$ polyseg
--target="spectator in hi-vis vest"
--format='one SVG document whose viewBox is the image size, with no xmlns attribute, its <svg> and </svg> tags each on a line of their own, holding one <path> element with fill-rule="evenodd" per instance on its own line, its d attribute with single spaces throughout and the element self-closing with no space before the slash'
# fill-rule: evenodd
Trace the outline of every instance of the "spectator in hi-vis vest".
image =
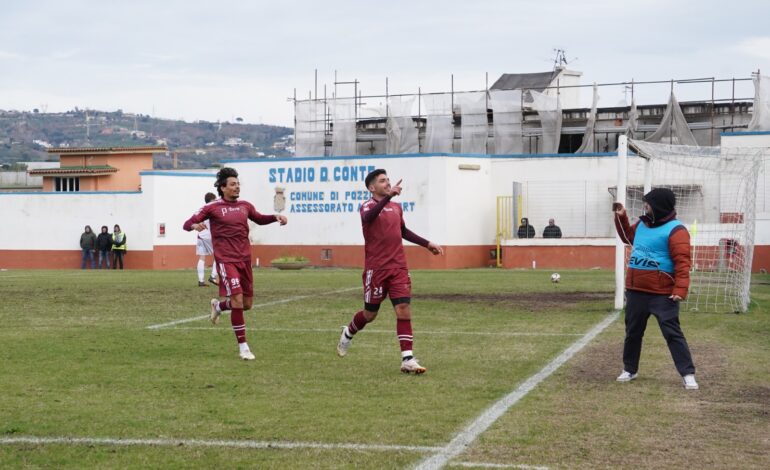
<svg viewBox="0 0 770 470">
<path fill-rule="evenodd" d="M 116 224 L 112 236 L 113 243 L 112 247 L 113 257 L 113 264 L 112 268 L 116 269 L 119 263 L 121 271 L 124 268 L 124 263 L 123 259 L 126 252 L 127 242 L 126 234 L 122 232 L 120 226 Z"/>
</svg>

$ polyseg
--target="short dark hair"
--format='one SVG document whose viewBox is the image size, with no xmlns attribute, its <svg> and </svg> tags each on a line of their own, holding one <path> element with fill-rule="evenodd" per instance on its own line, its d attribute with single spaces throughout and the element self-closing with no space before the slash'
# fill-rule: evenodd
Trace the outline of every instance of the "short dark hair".
<svg viewBox="0 0 770 470">
<path fill-rule="evenodd" d="M 207 204 L 212 201 L 216 199 L 216 195 L 213 193 L 209 192 L 204 196 L 204 200 Z"/>
<path fill-rule="evenodd" d="M 365 184 L 367 189 L 368 189 L 371 183 L 379 176 L 383 174 L 387 174 L 385 169 L 375 169 L 368 174 L 365 179 Z"/>
<path fill-rule="evenodd" d="M 228 177 L 233 177 L 238 178 L 238 173 L 235 169 L 228 167 L 223 167 L 217 172 L 216 177 L 217 179 L 214 186 L 215 186 L 220 197 L 223 197 L 223 193 L 221 187 L 226 186 Z"/>
</svg>

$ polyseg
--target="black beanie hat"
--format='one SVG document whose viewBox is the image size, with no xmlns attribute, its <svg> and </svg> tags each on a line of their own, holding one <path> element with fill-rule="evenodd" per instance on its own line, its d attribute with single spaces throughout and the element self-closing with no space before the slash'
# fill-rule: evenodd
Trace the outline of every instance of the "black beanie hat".
<svg viewBox="0 0 770 470">
<path fill-rule="evenodd" d="M 676 200 L 674 192 L 668 188 L 655 188 L 643 196 L 643 201 L 648 203 L 652 209 L 653 213 L 653 222 L 659 221 L 667 217 L 675 210 Z"/>
</svg>

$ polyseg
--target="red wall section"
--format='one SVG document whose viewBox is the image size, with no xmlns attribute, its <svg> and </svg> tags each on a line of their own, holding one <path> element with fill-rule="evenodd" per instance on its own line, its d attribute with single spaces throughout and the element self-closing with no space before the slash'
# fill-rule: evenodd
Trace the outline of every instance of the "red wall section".
<svg viewBox="0 0 770 470">
<path fill-rule="evenodd" d="M 502 249 L 503 268 L 531 268 L 533 259 L 539 268 L 586 269 L 595 267 L 614 269 L 614 246 L 509 246 Z M 287 255 L 308 257 L 312 266 L 329 267 L 363 267 L 363 246 L 299 246 L 295 247 L 260 245 L 252 247 L 252 256 L 255 263 L 258 257 L 260 266 L 267 267 L 272 259 Z M 489 257 L 493 246 L 459 246 L 445 247 L 445 256 L 434 256 L 422 247 L 406 246 L 405 249 L 410 269 L 457 269 L 489 266 L 495 262 Z M 0 250 L 0 268 L 11 269 L 80 269 L 81 254 L 80 250 Z M 124 259 L 125 269 L 191 269 L 196 266 L 197 258 L 194 246 L 156 246 L 154 251 L 128 251 Z M 770 245 L 755 246 L 752 272 L 759 272 L 761 268 L 770 271 Z M 332 250 L 332 260 L 321 260 L 321 251 L 324 247 Z"/>
</svg>

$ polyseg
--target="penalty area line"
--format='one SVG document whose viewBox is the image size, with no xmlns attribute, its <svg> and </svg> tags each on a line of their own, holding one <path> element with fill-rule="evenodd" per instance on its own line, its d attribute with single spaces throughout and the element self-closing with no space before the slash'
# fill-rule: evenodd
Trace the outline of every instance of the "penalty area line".
<svg viewBox="0 0 770 470">
<path fill-rule="evenodd" d="M 282 304 L 317 296 L 322 295 L 329 295 L 351 291 L 356 289 L 360 289 L 360 287 L 352 287 L 348 288 L 314 294 L 296 296 L 278 300 L 253 305 L 252 308 L 253 309 Z M 209 314 L 177 320 L 165 323 L 151 325 L 144 328 L 155 330 L 177 325 L 196 321 L 209 318 Z"/>
<path fill-rule="evenodd" d="M 43 445 L 92 445 L 123 446 L 206 447 L 262 449 L 306 449 L 384 451 L 402 451 L 424 453 L 437 452 L 441 447 L 424 446 L 342 443 L 330 443 L 291 441 L 222 440 L 178 439 L 148 438 L 150 439 L 119 438 L 71 437 L 62 436 L 55 437 L 16 436 L 14 437 L 0 437 L 0 445 L 30 444 Z"/>
<path fill-rule="evenodd" d="M 560 333 L 538 332 L 502 332 L 498 331 L 494 332 L 472 331 L 443 331 L 419 330 L 418 334 L 435 335 L 459 335 L 482 336 L 523 337 L 547 337 L 552 336 L 556 337 L 567 336 L 581 336 L 585 333 Z M 340 328 L 277 328 L 247 327 L 246 330 L 254 332 L 277 333 L 285 332 L 298 333 L 340 333 Z M 223 328 L 214 326 L 200 327 L 181 327 L 169 328 L 172 330 L 223 330 Z M 393 334 L 393 330 L 365 329 L 366 332 L 372 334 Z M 231 332 L 228 328 L 226 331 Z"/>
<path fill-rule="evenodd" d="M 444 468 L 454 458 L 462 453 L 484 432 L 511 407 L 524 397 L 532 390 L 582 349 L 619 317 L 619 310 L 614 310 L 601 321 L 540 370 L 507 395 L 493 404 L 462 430 L 439 452 L 425 459 L 415 467 L 420 470 L 431 470 Z"/>
</svg>

